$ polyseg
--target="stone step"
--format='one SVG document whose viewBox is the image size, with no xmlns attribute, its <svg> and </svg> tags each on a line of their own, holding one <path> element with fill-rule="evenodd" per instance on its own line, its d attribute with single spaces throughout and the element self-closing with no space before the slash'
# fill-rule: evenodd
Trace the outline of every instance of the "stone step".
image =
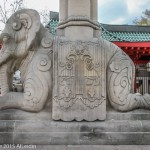
<svg viewBox="0 0 150 150">
<path fill-rule="evenodd" d="M 6 150 L 6 146 L 8 150 L 9 149 L 11 148 L 15 150 L 21 149 L 22 150 L 36 149 L 37 150 L 149 150 L 150 148 L 150 146 L 148 145 L 28 145 L 16 144 L 14 145 L 2 145 L 0 149 L 1 150 Z M 26 148 L 29 147 L 29 149 Z"/>
<path fill-rule="evenodd" d="M 117 144 L 126 145 L 149 145 L 150 141 L 150 132 L 145 133 L 143 132 L 112 132 L 92 133 L 74 133 L 72 132 L 68 133 L 64 132 L 59 133 L 49 132 L 33 132 L 27 133 L 21 132 L 15 133 L 0 133 L 0 144 L 26 144 L 45 145 L 119 145 Z"/>
<path fill-rule="evenodd" d="M 27 120 L 23 121 L 16 120 L 18 121 L 12 121 L 2 120 L 4 121 L 0 121 L 0 144 L 37 144 L 60 145 L 102 145 L 121 144 L 125 145 L 136 144 L 143 144 L 148 145 L 150 142 L 150 121 L 146 120 L 138 121 L 134 121 L 124 120 L 122 121 L 118 120 L 113 120 L 102 122 L 84 122 L 76 123 L 78 122 L 73 122 L 49 121 L 35 121 Z"/>
<path fill-rule="evenodd" d="M 150 120 L 150 110 L 147 110 L 139 109 L 128 112 L 119 112 L 111 108 L 108 108 L 107 113 L 107 120 L 112 120 L 110 119 L 119 120 Z"/>
<path fill-rule="evenodd" d="M 140 120 L 135 121 L 127 120 L 113 120 L 101 122 L 74 122 L 48 121 L 35 121 L 29 120 L 24 121 L 20 120 L 12 121 L 8 120 L 3 120 L 1 121 L 0 122 L 0 132 L 22 132 L 26 133 L 35 132 L 47 132 L 62 133 L 60 132 L 67 133 L 93 133 L 112 132 L 150 132 L 150 121 L 146 120 L 138 121 Z"/>
<path fill-rule="evenodd" d="M 51 120 L 51 116 L 52 116 L 50 109 L 51 108 L 48 108 L 38 113 L 24 112 L 24 111 L 13 109 L 1 111 L 0 116 L 0 120 Z M 128 112 L 119 112 L 115 110 L 110 107 L 109 107 L 107 111 L 107 115 L 106 119 L 109 120 L 140 120 L 150 120 L 150 110 L 142 110 L 144 109 L 135 110 Z"/>
<path fill-rule="evenodd" d="M 1 111 L 0 116 L 1 121 L 0 122 L 0 144 L 46 144 L 55 145 L 53 144 L 60 145 L 101 145 L 105 144 L 107 145 L 116 144 L 114 145 L 121 144 L 125 145 L 134 144 L 150 144 L 150 111 L 146 110 L 136 110 L 131 112 L 125 113 L 121 113 L 109 108 L 107 112 L 107 120 L 105 121 L 85 122 L 87 121 L 78 122 L 74 121 L 72 122 L 52 121 L 51 118 L 50 108 L 39 113 L 33 113 L 25 112 L 17 110 L 13 110 Z"/>
</svg>

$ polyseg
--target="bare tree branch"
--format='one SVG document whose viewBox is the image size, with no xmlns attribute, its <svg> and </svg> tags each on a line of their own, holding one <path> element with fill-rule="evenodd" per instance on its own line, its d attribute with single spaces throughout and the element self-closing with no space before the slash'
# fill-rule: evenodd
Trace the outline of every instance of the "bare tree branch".
<svg viewBox="0 0 150 150">
<path fill-rule="evenodd" d="M 20 10 L 23 6 L 23 0 L 15 0 L 10 6 L 12 7 L 12 11 L 13 13 L 17 11 L 18 10 Z"/>
<path fill-rule="evenodd" d="M 24 0 L 10 0 L 12 1 L 8 0 L 10 1 L 6 0 L 3 0 L 3 4 L 0 5 L 0 22 L 4 24 L 6 23 L 8 19 L 12 14 L 18 10 L 21 10 L 19 9 L 23 8 L 23 4 Z"/>
<path fill-rule="evenodd" d="M 139 18 L 135 18 L 133 21 L 134 24 L 139 25 L 150 25 L 150 10 L 146 9 L 142 14 L 144 14 Z"/>
<path fill-rule="evenodd" d="M 24 8 L 24 0 L 3 0 L 3 4 L 0 4 L 0 23 L 1 23 L 5 24 L 10 16 L 18 10 L 19 10 L 23 8 Z M 46 25 L 49 23 L 50 19 L 50 11 L 48 10 L 44 10 L 39 13 L 41 17 L 42 22 L 45 26 Z"/>
<path fill-rule="evenodd" d="M 7 17 L 8 11 L 7 13 L 6 6 L 7 0 L 4 0 L 3 5 L 2 7 L 0 4 L 0 17 L 1 19 L 0 20 L 3 22 L 1 23 L 6 23 Z"/>
<path fill-rule="evenodd" d="M 47 25 L 50 19 L 50 11 L 48 10 L 44 10 L 40 12 L 41 17 L 42 21 L 43 24 L 46 25 Z"/>
</svg>

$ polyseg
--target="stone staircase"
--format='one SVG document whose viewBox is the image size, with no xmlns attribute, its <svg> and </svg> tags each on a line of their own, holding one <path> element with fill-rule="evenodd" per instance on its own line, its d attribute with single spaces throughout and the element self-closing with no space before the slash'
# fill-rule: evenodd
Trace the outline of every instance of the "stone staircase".
<svg viewBox="0 0 150 150">
<path fill-rule="evenodd" d="M 0 144 L 24 144 L 47 145 L 119 145 L 150 145 L 150 111 L 146 110 L 136 110 L 131 112 L 123 113 L 117 112 L 109 108 L 107 112 L 107 121 L 86 122 L 88 121 L 79 122 L 73 121 L 74 122 L 52 121 L 50 112 L 48 108 L 43 111 L 39 113 L 33 113 L 25 112 L 17 110 L 12 110 L 2 111 L 0 114 Z"/>
</svg>

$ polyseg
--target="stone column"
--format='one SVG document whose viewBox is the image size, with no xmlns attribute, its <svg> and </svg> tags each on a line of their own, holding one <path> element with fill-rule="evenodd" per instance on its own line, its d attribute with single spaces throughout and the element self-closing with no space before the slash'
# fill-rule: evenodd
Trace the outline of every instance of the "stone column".
<svg viewBox="0 0 150 150">
<path fill-rule="evenodd" d="M 90 0 L 68 0 L 68 17 L 73 16 L 84 16 L 90 18 L 90 14 L 91 10 L 90 6 L 91 4 L 90 5 Z"/>
<path fill-rule="evenodd" d="M 60 35 L 64 35 L 67 38 L 71 40 L 84 40 L 88 41 L 92 39 L 95 35 L 95 30 L 99 30 L 99 27 L 97 23 L 96 25 L 97 17 L 97 0 L 60 0 L 60 22 L 58 28 L 59 31 L 61 31 L 61 32 L 57 32 L 59 36 Z M 82 31 L 82 35 L 81 33 Z"/>
<path fill-rule="evenodd" d="M 57 36 L 55 37 L 53 53 L 53 91 L 53 99 L 52 118 L 55 120 L 71 121 L 73 120 L 80 121 L 85 120 L 89 121 L 100 120 L 105 120 L 106 116 L 106 52 L 104 48 L 102 48 L 101 41 L 98 40 L 101 38 L 96 38 L 96 33 L 99 29 L 97 22 L 97 0 L 60 0 L 60 18 L 60 22 L 57 31 Z"/>
<path fill-rule="evenodd" d="M 65 21 L 67 19 L 68 15 L 68 0 L 59 0 L 59 18 L 60 22 Z"/>
<path fill-rule="evenodd" d="M 91 0 L 91 18 L 93 21 L 97 21 L 98 19 L 98 9 L 97 6 L 98 8 L 98 4 L 97 0 Z"/>
</svg>

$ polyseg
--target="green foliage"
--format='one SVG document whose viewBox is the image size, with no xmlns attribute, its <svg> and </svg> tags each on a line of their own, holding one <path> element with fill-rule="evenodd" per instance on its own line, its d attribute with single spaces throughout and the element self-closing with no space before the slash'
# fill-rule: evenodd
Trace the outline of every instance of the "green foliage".
<svg viewBox="0 0 150 150">
<path fill-rule="evenodd" d="M 141 25 L 145 26 L 143 25 L 148 26 L 150 25 L 150 10 L 146 9 L 143 13 L 143 15 L 139 18 L 135 18 L 137 19 L 133 20 L 133 23 L 137 25 Z"/>
</svg>

